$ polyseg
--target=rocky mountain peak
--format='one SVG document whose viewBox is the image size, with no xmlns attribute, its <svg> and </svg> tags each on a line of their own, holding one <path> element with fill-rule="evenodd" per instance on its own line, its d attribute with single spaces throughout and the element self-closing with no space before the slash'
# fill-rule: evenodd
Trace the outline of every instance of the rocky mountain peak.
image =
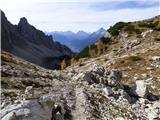
<svg viewBox="0 0 160 120">
<path fill-rule="evenodd" d="M 9 52 L 17 56 L 27 60 L 30 62 L 46 68 L 54 69 L 58 67 L 59 63 L 63 57 L 67 56 L 68 58 L 72 53 L 72 51 L 67 47 L 58 43 L 53 41 L 52 37 L 50 36 L 45 35 L 43 32 L 35 28 L 34 26 L 30 25 L 25 17 L 22 17 L 19 22 L 18 25 L 14 25 L 9 22 L 5 16 L 3 12 L 2 11 L 2 16 L 1 23 L 2 21 L 2 26 L 1 31 L 2 29 L 2 50 Z"/>
<path fill-rule="evenodd" d="M 28 22 L 26 18 L 25 17 L 21 17 L 23 18 L 20 18 L 20 20 L 19 24 L 25 24 L 23 25 L 28 24 Z"/>
<path fill-rule="evenodd" d="M 29 24 L 26 18 L 25 17 L 21 17 L 23 18 L 20 18 L 20 20 L 18 24 L 19 27 L 24 27 L 29 26 Z"/>
<path fill-rule="evenodd" d="M 5 15 L 3 11 L 1 11 L 1 16 L 2 18 L 6 16 Z"/>
<path fill-rule="evenodd" d="M 5 21 L 6 23 L 7 21 L 7 19 L 4 12 L 1 10 L 1 22 Z M 2 23 L 1 24 L 2 26 Z"/>
</svg>

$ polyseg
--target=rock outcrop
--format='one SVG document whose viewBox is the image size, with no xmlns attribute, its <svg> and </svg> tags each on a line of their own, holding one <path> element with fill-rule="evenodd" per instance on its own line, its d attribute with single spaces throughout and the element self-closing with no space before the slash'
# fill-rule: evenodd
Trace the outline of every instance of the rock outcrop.
<svg viewBox="0 0 160 120">
<path fill-rule="evenodd" d="M 86 72 L 79 72 L 78 75 L 74 76 L 74 79 L 78 81 L 81 80 L 81 81 L 85 81 L 89 84 L 94 86 L 94 85 L 98 86 L 97 85 L 100 87 L 110 86 L 111 87 L 123 87 L 121 86 L 122 72 L 120 71 L 115 69 L 111 70 L 110 69 L 106 69 L 103 67 L 99 65 L 95 64 L 89 68 L 91 69 L 84 71 Z"/>
<path fill-rule="evenodd" d="M 1 11 L 1 35 L 2 35 L 1 40 L 2 44 L 1 45 L 3 50 L 11 53 L 28 61 L 46 68 L 54 69 L 57 68 L 58 65 L 60 61 L 61 60 L 70 56 L 73 54 L 71 50 L 67 47 L 57 42 L 53 41 L 52 36 L 48 36 L 46 35 L 41 31 L 36 29 L 36 28 L 29 24 L 26 18 L 21 18 L 19 23 L 17 24 L 19 25 L 13 25 L 9 22 L 5 16 L 5 14 Z"/>
</svg>

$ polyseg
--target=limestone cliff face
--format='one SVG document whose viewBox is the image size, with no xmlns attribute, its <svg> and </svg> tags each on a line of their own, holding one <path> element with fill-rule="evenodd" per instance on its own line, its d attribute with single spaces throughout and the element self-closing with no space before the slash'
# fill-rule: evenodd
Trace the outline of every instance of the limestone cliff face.
<svg viewBox="0 0 160 120">
<path fill-rule="evenodd" d="M 5 16 L 5 15 L 1 10 L 1 17 L 2 29 L 1 27 L 2 35 L 2 50 L 9 52 L 28 61 L 41 66 L 47 68 L 55 69 L 58 64 L 57 63 L 59 62 L 60 58 L 62 58 L 70 56 L 72 53 L 72 51 L 67 47 L 57 42 L 54 42 L 51 36 L 49 36 L 45 35 L 42 31 L 36 29 L 36 28 L 29 24 L 26 18 L 21 18 L 19 23 L 17 24 L 19 25 L 13 25 L 9 22 Z"/>
</svg>

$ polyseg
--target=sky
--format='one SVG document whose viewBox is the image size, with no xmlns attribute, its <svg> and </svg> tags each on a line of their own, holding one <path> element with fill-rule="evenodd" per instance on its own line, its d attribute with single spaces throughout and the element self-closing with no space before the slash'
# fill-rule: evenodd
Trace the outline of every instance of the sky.
<svg viewBox="0 0 160 120">
<path fill-rule="evenodd" d="M 160 0 L 0 0 L 0 7 L 3 12 L 5 12 L 6 16 L 11 23 L 14 24 L 18 24 L 20 18 L 22 17 L 26 17 L 29 23 L 39 29 L 43 31 L 51 32 L 52 31 L 71 31 L 76 32 L 80 30 L 83 30 L 87 32 L 93 32 L 97 30 L 102 27 L 105 29 L 107 29 L 111 26 L 120 21 L 126 21 L 124 22 L 133 21 L 147 19 L 153 17 L 157 15 L 160 15 Z"/>
</svg>

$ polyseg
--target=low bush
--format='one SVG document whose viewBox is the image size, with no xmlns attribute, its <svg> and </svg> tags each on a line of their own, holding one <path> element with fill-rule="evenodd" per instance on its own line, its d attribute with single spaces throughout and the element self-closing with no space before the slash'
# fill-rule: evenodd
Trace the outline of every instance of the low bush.
<svg viewBox="0 0 160 120">
<path fill-rule="evenodd" d="M 108 30 L 109 33 L 113 36 L 118 36 L 119 34 L 119 30 L 123 28 L 123 27 L 128 25 L 128 23 L 123 22 L 119 22 L 117 23 L 113 26 L 111 26 Z"/>
<path fill-rule="evenodd" d="M 153 21 L 149 22 L 143 22 L 139 24 L 140 27 L 144 27 L 151 28 L 151 29 L 159 31 L 160 29 L 159 25 L 158 27 L 159 22 L 158 21 L 154 22 Z"/>
<path fill-rule="evenodd" d="M 135 55 L 133 56 L 129 56 L 129 60 L 133 61 L 137 61 L 141 60 L 141 57 Z"/>
<path fill-rule="evenodd" d="M 107 38 L 103 37 L 100 39 L 103 43 L 103 44 L 107 44 L 111 42 L 111 38 Z"/>
<path fill-rule="evenodd" d="M 131 34 L 136 33 L 137 34 L 141 34 L 142 32 L 138 29 L 136 29 L 133 25 L 129 25 L 125 27 L 124 30 L 125 31 L 129 32 Z"/>
</svg>

